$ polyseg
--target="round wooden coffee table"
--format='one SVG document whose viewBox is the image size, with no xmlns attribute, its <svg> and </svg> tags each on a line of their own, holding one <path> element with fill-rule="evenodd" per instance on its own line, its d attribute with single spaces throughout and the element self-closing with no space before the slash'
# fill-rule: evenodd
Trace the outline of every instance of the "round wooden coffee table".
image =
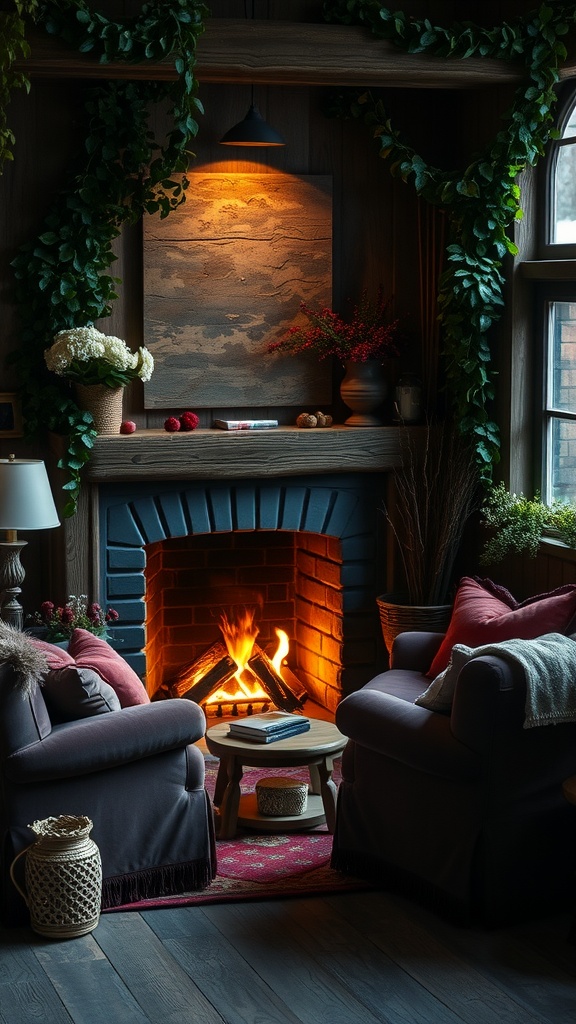
<svg viewBox="0 0 576 1024">
<path fill-rule="evenodd" d="M 281 832 L 311 828 L 326 822 L 330 833 L 334 833 L 337 789 L 332 777 L 334 757 L 341 753 L 346 745 L 348 739 L 330 722 L 310 718 L 310 731 L 268 744 L 259 744 L 230 737 L 228 733 L 228 723 L 221 723 L 210 728 L 206 734 L 206 744 L 209 752 L 221 759 L 215 788 L 214 803 L 219 810 L 218 838 L 223 839 L 234 838 L 238 825 L 256 828 L 260 830 Z M 307 809 L 300 815 L 267 817 L 258 812 L 255 793 L 241 795 L 240 785 L 244 766 L 272 769 L 278 767 L 309 767 L 310 785 Z"/>
</svg>

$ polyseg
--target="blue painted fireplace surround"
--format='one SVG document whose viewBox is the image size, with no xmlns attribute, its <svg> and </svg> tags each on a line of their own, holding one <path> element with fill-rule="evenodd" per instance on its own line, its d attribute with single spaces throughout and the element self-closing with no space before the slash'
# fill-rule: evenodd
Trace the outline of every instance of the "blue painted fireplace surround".
<svg viewBox="0 0 576 1024">
<path fill-rule="evenodd" d="M 403 427 L 351 428 L 337 424 L 328 430 L 305 430 L 285 426 L 272 431 L 241 431 L 234 434 L 205 428 L 186 434 L 170 434 L 159 428 L 141 429 L 130 435 L 112 435 L 96 437 L 76 515 L 62 525 L 55 554 L 63 571 L 60 584 L 66 593 L 87 594 L 118 609 L 121 617 L 112 640 L 140 675 L 146 674 L 146 606 L 145 599 L 147 544 L 194 535 L 217 535 L 236 530 L 261 532 L 264 545 L 267 531 L 306 531 L 339 539 L 342 558 L 339 584 L 342 597 L 342 692 L 354 690 L 386 663 L 375 597 L 389 588 L 393 568 L 389 563 L 383 505 L 389 474 L 401 461 Z"/>
<path fill-rule="evenodd" d="M 371 677 L 382 654 L 375 598 L 383 589 L 383 488 L 385 477 L 381 474 L 345 474 L 277 478 L 273 480 L 242 479 L 238 481 L 206 480 L 187 481 L 179 485 L 172 481 L 139 481 L 127 486 L 120 483 L 102 484 L 98 489 L 101 602 L 112 605 L 120 614 L 120 624 L 111 631 L 113 642 L 140 675 L 146 673 L 145 638 L 145 582 L 146 545 L 171 538 L 242 531 L 261 531 L 264 545 L 266 531 L 302 531 L 334 537 L 340 541 L 342 558 L 341 577 L 343 616 L 342 691 L 350 692 Z"/>
</svg>

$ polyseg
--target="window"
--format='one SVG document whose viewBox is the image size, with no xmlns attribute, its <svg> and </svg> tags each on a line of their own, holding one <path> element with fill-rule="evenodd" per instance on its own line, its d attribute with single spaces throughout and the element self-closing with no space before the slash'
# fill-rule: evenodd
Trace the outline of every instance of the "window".
<svg viewBox="0 0 576 1024">
<path fill-rule="evenodd" d="M 546 198 L 541 251 L 544 258 L 537 266 L 540 283 L 537 290 L 538 320 L 542 342 L 541 393 L 536 405 L 542 410 L 541 429 L 541 469 L 539 487 L 543 500 L 548 503 L 556 499 L 576 501 L 576 90 L 572 87 L 558 119 L 560 138 L 551 144 L 545 167 Z"/>
<path fill-rule="evenodd" d="M 545 333 L 546 363 L 544 369 L 544 460 L 542 486 L 542 496 L 547 503 L 554 499 L 565 500 L 576 500 L 576 293 L 573 301 L 546 300 Z"/>
<path fill-rule="evenodd" d="M 561 138 L 554 146 L 552 196 L 550 235 L 550 242 L 554 244 L 576 244 L 576 104 L 567 114 Z"/>
</svg>

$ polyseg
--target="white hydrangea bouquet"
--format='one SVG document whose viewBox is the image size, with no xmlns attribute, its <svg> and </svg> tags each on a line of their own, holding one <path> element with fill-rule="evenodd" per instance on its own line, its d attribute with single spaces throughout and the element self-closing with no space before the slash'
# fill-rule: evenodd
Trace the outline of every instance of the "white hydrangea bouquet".
<svg viewBox="0 0 576 1024">
<path fill-rule="evenodd" d="M 140 347 L 136 353 L 132 352 L 123 340 L 113 336 L 107 336 L 92 326 L 64 330 L 55 335 L 52 346 L 44 352 L 44 359 L 48 369 L 77 383 L 87 386 L 100 384 L 110 388 L 123 387 L 137 377 L 144 381 L 150 380 L 154 369 L 154 359 L 146 347 Z"/>
</svg>

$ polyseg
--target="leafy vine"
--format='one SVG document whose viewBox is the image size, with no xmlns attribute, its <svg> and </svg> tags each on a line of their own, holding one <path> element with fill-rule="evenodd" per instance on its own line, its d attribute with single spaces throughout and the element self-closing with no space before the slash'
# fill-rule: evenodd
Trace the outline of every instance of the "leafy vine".
<svg viewBox="0 0 576 1024">
<path fill-rule="evenodd" d="M 60 464 L 68 471 L 66 516 L 75 512 L 82 468 L 89 458 L 96 434 L 90 415 L 80 411 L 65 387 L 47 377 L 42 355 L 56 331 L 82 325 L 109 314 L 118 281 L 108 273 L 115 259 L 111 245 L 124 223 L 135 223 L 144 211 L 165 216 L 184 199 L 189 142 L 196 135 L 201 108 L 194 71 L 196 42 L 208 12 L 201 0 L 149 0 L 136 19 L 112 20 L 91 11 L 85 0 L 15 0 L 19 22 L 11 25 L 7 70 L 2 67 L 4 89 L 26 83 L 9 70 L 16 54 L 28 52 L 20 27 L 23 16 L 35 13 L 40 24 L 85 52 L 92 52 L 102 62 L 174 59 L 176 82 L 112 82 L 87 90 L 85 156 L 49 210 L 37 239 L 23 246 L 14 262 L 23 341 L 13 358 L 23 383 L 23 403 L 29 433 L 50 429 L 68 436 L 68 449 Z M 367 24 L 376 35 L 408 50 L 462 59 L 475 55 L 525 61 L 528 81 L 519 88 L 508 122 L 488 149 L 460 173 L 449 173 L 428 165 L 392 126 L 382 102 L 367 92 L 342 99 L 339 110 L 363 119 L 391 167 L 425 199 L 446 209 L 451 225 L 447 267 L 440 281 L 438 303 L 443 329 L 447 384 L 461 432 L 473 438 L 481 475 L 488 481 L 499 456 L 499 430 L 488 414 L 495 387 L 488 333 L 504 306 L 502 260 L 516 249 L 506 231 L 522 215 L 517 175 L 528 164 L 535 164 L 553 133 L 552 117 L 559 66 L 566 54 L 562 38 L 576 19 L 574 4 L 541 5 L 538 12 L 488 31 L 464 22 L 449 30 L 390 11 L 373 0 L 329 0 L 325 6 L 328 19 Z M 149 105 L 164 100 L 171 102 L 173 130 L 162 143 L 150 136 Z M 0 121 L 0 159 L 12 138 Z M 183 183 L 172 180 L 171 174 L 183 172 Z"/>
<path fill-rule="evenodd" d="M 26 27 L 25 15 L 34 18 L 38 7 L 39 0 L 15 0 L 15 10 L 11 12 L 0 11 L 0 173 L 5 162 L 13 159 L 12 147 L 15 142 L 15 137 L 9 126 L 7 109 L 12 92 L 17 88 L 25 88 L 28 92 L 31 84 L 23 72 L 14 70 L 13 65 L 18 58 L 29 56 L 29 47 L 25 37 Z"/>
<path fill-rule="evenodd" d="M 28 433 L 35 434 L 48 429 L 67 436 L 67 450 L 59 464 L 69 475 L 63 488 L 69 495 L 62 515 L 71 516 L 76 510 L 82 470 L 90 456 L 96 434 L 91 415 L 78 409 L 65 383 L 51 378 L 44 365 L 43 353 L 59 330 L 85 325 L 110 314 L 118 280 L 108 272 L 115 258 L 111 244 L 123 225 L 137 222 L 143 212 L 166 216 L 185 199 L 190 140 L 198 133 L 197 115 L 202 112 L 194 74 L 195 48 L 208 9 L 197 0 L 155 0 L 144 5 L 137 19 L 120 23 L 90 12 L 85 0 L 63 0 L 40 5 L 39 22 L 84 52 L 93 51 L 103 63 L 113 60 L 136 61 L 172 56 L 177 73 L 175 82 L 112 81 L 87 90 L 85 154 L 47 213 L 38 237 L 22 246 L 13 263 L 21 325 L 21 347 L 11 355 L 22 382 L 22 399 Z M 149 128 L 150 105 L 164 100 L 171 102 L 172 128 L 166 140 L 156 141 Z"/>
<path fill-rule="evenodd" d="M 439 281 L 438 306 L 442 330 L 447 390 L 460 431 L 472 439 L 481 479 L 488 484 L 500 455 L 499 431 L 489 412 L 495 389 L 488 335 L 504 307 L 502 259 L 518 250 L 508 234 L 511 224 L 522 217 L 518 174 L 528 165 L 535 165 L 550 138 L 558 137 L 552 121 L 560 65 L 567 55 L 562 39 L 576 20 L 574 4 L 541 5 L 536 12 L 489 30 L 468 23 L 455 24 L 451 29 L 435 26 L 429 20 L 417 21 L 401 12 L 392 12 L 374 0 L 326 0 L 325 15 L 331 21 L 366 24 L 375 36 L 389 40 L 411 53 L 426 52 L 442 58 L 465 59 L 475 55 L 524 62 L 527 80 L 519 87 L 505 125 L 485 152 L 479 155 L 462 171 L 450 172 L 428 165 L 391 124 L 383 103 L 369 92 L 341 95 L 333 108 L 338 114 L 362 119 L 379 147 L 379 155 L 390 162 L 391 173 L 412 184 L 419 197 L 446 210 L 450 226 L 447 250 L 447 266 Z"/>
</svg>

